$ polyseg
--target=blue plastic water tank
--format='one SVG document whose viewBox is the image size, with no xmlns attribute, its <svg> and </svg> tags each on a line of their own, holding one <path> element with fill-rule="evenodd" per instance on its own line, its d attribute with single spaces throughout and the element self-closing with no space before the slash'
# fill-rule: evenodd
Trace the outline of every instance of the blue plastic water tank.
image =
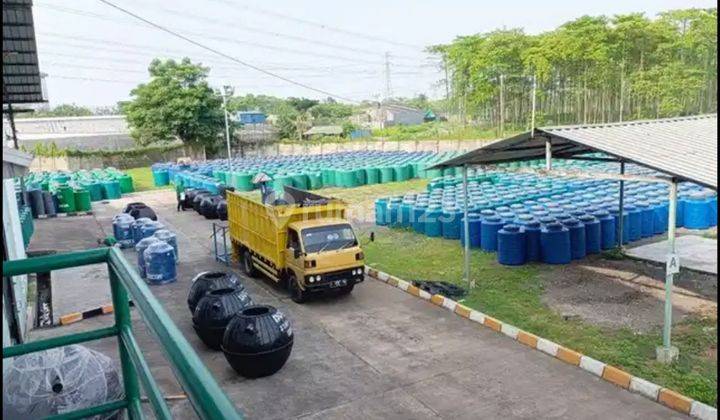
<svg viewBox="0 0 720 420">
<path fill-rule="evenodd" d="M 117 225 L 120 220 L 126 220 L 131 223 L 135 220 L 130 214 L 126 213 L 121 213 L 114 216 L 113 216 L 112 220 L 112 224 L 113 236 L 117 239 L 119 235 L 118 228 L 117 230 Z M 132 237 L 132 231 L 131 233 L 131 239 Z"/>
<path fill-rule="evenodd" d="M 653 233 L 657 235 L 658 234 L 662 234 L 667 231 L 668 223 L 669 212 L 668 207 L 668 203 L 661 199 L 654 199 L 649 203 L 653 210 Z"/>
<path fill-rule="evenodd" d="M 399 222 L 402 227 L 412 227 L 412 210 L 414 206 L 414 200 L 412 201 L 408 200 L 404 200 L 400 206 L 400 218 Z"/>
<path fill-rule="evenodd" d="M 382 198 L 375 200 L 375 219 L 376 225 L 384 226 L 388 224 L 388 215 L 387 206 L 388 202 L 386 198 Z"/>
<path fill-rule="evenodd" d="M 423 202 L 421 203 L 417 203 L 413 208 L 411 213 L 412 225 L 413 230 L 418 233 L 424 233 L 424 216 L 426 211 L 429 205 Z"/>
<path fill-rule="evenodd" d="M 602 234 L 600 221 L 591 215 L 584 215 L 577 218 L 585 226 L 585 244 L 586 254 L 596 254 L 601 252 L 602 244 Z"/>
<path fill-rule="evenodd" d="M 626 210 L 623 214 L 622 220 L 623 226 L 622 243 L 625 244 L 629 243 L 630 239 L 629 232 L 630 229 L 629 224 L 629 215 Z M 616 242 L 620 242 L 617 233 L 618 226 L 620 222 L 619 209 L 613 206 L 608 212 L 614 217 L 615 221 L 616 234 L 615 235 Z"/>
<path fill-rule="evenodd" d="M 502 220 L 505 224 L 514 224 L 515 222 L 516 217 L 515 213 L 510 211 L 511 212 L 504 212 L 498 213 L 498 215 Z"/>
<path fill-rule="evenodd" d="M 141 217 L 132 222 L 131 227 L 133 239 L 134 244 L 138 244 L 141 239 L 143 239 L 142 233 L 141 229 L 143 225 L 153 221 L 149 218 Z"/>
<path fill-rule="evenodd" d="M 438 237 L 442 236 L 442 225 L 440 219 L 443 213 L 440 205 L 436 204 L 429 204 L 424 216 L 423 231 L 427 236 L 432 237 Z"/>
<path fill-rule="evenodd" d="M 479 248 L 481 245 L 481 226 L 482 224 L 480 215 L 476 213 L 468 213 L 469 246 L 472 248 Z M 460 235 L 461 243 L 464 248 L 465 245 L 465 235 L 464 222 L 466 218 L 462 217 L 461 222 L 461 231 Z"/>
<path fill-rule="evenodd" d="M 160 242 L 160 240 L 155 237 L 151 236 L 151 237 L 144 238 L 137 242 L 135 246 L 135 250 L 137 254 L 138 272 L 142 278 L 146 278 L 146 269 L 144 256 L 144 252 L 148 247 L 154 243 Z"/>
<path fill-rule="evenodd" d="M 463 212 L 456 207 L 447 207 L 443 209 L 441 222 L 442 226 L 442 236 L 446 239 L 460 239 L 461 225 L 461 221 Z"/>
<path fill-rule="evenodd" d="M 164 284 L 176 281 L 175 251 L 172 246 L 162 240 L 148 245 L 143 254 L 145 265 L 146 278 L 149 284 L 157 285 Z"/>
<path fill-rule="evenodd" d="M 401 221 L 400 208 L 402 199 L 398 198 L 391 198 L 387 205 L 388 211 L 388 223 L 390 227 L 401 227 L 402 223 Z"/>
<path fill-rule="evenodd" d="M 712 215 L 712 207 L 710 201 L 703 193 L 689 195 L 685 202 L 684 217 L 684 227 L 690 229 L 706 229 L 710 227 L 710 222 Z"/>
<path fill-rule="evenodd" d="M 507 224 L 497 232 L 497 239 L 498 263 L 505 265 L 523 265 L 526 261 L 526 247 L 525 228 L 518 225 L 512 224 Z"/>
<path fill-rule="evenodd" d="M 586 239 L 584 226 L 578 219 L 570 218 L 572 219 L 567 219 L 561 222 L 569 231 L 571 243 L 571 255 L 572 259 L 583 259 L 586 255 Z"/>
<path fill-rule="evenodd" d="M 540 237 L 542 261 L 548 264 L 566 264 L 571 262 L 572 256 L 571 249 L 570 232 L 566 227 L 559 223 L 555 222 L 546 225 L 542 228 Z"/>
<path fill-rule="evenodd" d="M 685 226 L 685 211 L 686 199 L 682 197 L 679 197 L 676 202 L 676 227 L 681 227 Z"/>
<path fill-rule="evenodd" d="M 606 250 L 611 249 L 616 246 L 616 230 L 615 219 L 607 210 L 598 210 L 593 212 L 593 216 L 599 221 L 601 233 L 601 249 Z"/>
<path fill-rule="evenodd" d="M 495 215 L 491 215 L 482 218 L 481 223 L 481 250 L 489 252 L 495 252 L 497 249 L 497 233 L 505 224 L 499 216 Z"/>
<path fill-rule="evenodd" d="M 161 229 L 156 231 L 153 235 L 155 237 L 172 246 L 174 251 L 174 255 L 176 263 L 179 261 L 179 252 L 177 243 L 177 239 L 176 234 L 166 229 Z"/>
<path fill-rule="evenodd" d="M 641 238 L 646 238 L 654 235 L 654 213 L 653 209 L 648 202 L 644 201 L 637 201 L 635 204 L 641 213 Z"/>
<path fill-rule="evenodd" d="M 134 242 L 132 228 L 132 224 L 134 220 L 131 216 L 130 219 L 124 218 L 118 219 L 114 224 L 114 228 L 117 224 L 117 233 L 115 237 L 117 241 L 121 248 L 129 248 L 134 246 Z"/>
<path fill-rule="evenodd" d="M 630 241 L 636 241 L 642 238 L 642 213 L 640 209 L 634 205 L 630 204 L 625 206 L 625 208 L 628 214 L 629 222 L 629 231 L 628 233 Z"/>
<path fill-rule="evenodd" d="M 162 223 L 155 221 L 151 221 L 142 225 L 140 229 L 142 238 L 146 238 L 152 236 L 156 231 L 164 228 L 164 225 Z"/>
<path fill-rule="evenodd" d="M 541 250 L 540 245 L 541 224 L 538 220 L 533 220 L 522 223 L 525 230 L 526 256 L 526 261 L 533 262 L 541 261 Z"/>
</svg>

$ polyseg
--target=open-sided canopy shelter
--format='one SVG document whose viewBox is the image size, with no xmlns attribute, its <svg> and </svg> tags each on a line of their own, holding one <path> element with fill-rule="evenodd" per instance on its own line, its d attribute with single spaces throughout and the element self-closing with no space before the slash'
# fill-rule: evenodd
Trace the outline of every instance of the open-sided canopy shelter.
<svg viewBox="0 0 720 420">
<path fill-rule="evenodd" d="M 631 180 L 635 177 L 624 175 L 625 163 L 633 163 L 656 171 L 660 174 L 653 180 L 670 183 L 669 240 L 669 255 L 675 255 L 675 218 L 678 182 L 689 181 L 717 190 L 717 114 L 696 116 L 589 125 L 580 125 L 537 128 L 509 138 L 496 141 L 462 155 L 435 165 L 435 168 L 463 166 L 463 189 L 467 198 L 467 167 L 471 165 L 483 165 L 514 161 L 546 159 L 546 174 L 552 174 L 552 158 L 610 161 L 620 162 L 621 172 L 617 178 L 620 182 L 620 214 L 623 213 L 624 180 Z M 670 356 L 671 297 L 673 272 L 669 270 L 666 277 L 665 322 L 663 351 Z M 465 253 L 465 277 L 472 288 L 469 273 L 469 245 L 466 240 Z M 465 233 L 467 238 L 469 229 L 466 204 L 465 209 Z M 586 156 L 598 152 L 604 153 L 607 157 Z M 622 238 L 622 223 L 619 223 L 619 237 Z M 595 174 L 599 177 L 607 178 L 607 174 Z M 648 181 L 648 177 L 643 177 L 642 181 Z M 582 174 L 587 177 L 594 174 Z"/>
</svg>

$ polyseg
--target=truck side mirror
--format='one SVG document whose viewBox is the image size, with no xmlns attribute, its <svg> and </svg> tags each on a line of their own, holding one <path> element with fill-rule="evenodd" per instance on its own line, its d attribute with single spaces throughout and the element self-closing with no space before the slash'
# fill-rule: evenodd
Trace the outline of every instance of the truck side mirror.
<svg viewBox="0 0 720 420">
<path fill-rule="evenodd" d="M 300 250 L 298 249 L 293 249 L 293 254 L 295 259 L 296 259 L 300 258 L 301 254 Z"/>
<path fill-rule="evenodd" d="M 370 241 L 373 242 L 374 242 L 375 238 L 375 234 L 374 231 L 371 231 L 370 234 Z"/>
</svg>

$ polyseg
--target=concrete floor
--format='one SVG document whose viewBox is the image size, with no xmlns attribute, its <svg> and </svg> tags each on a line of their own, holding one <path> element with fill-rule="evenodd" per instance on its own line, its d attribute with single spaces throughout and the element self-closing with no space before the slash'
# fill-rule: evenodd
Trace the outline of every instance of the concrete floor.
<svg viewBox="0 0 720 420">
<path fill-rule="evenodd" d="M 708 238 L 693 234 L 687 234 L 676 238 L 675 244 L 676 250 L 680 258 L 680 266 L 705 273 L 718 275 L 717 244 L 717 240 Z M 649 261 L 665 264 L 669 251 L 668 240 L 661 240 L 650 243 L 641 245 L 627 249 L 627 254 L 633 257 Z"/>
<path fill-rule="evenodd" d="M 185 297 L 192 277 L 199 271 L 224 268 L 211 255 L 210 222 L 193 212 L 175 213 L 174 193 L 165 191 L 138 195 L 95 206 L 95 216 L 67 224 L 56 220 L 38 221 L 34 241 L 42 241 L 42 247 L 67 250 L 94 242 L 89 236 L 94 229 L 98 237 L 110 229 L 110 219 L 128 201 L 144 201 L 158 212 L 161 221 L 177 233 L 181 257 L 178 283 L 151 288 L 226 392 L 248 418 L 277 419 L 298 418 L 331 419 L 412 419 L 435 418 L 474 419 L 482 418 L 635 419 L 684 417 L 638 395 L 632 394 L 593 376 L 396 289 L 370 279 L 358 286 L 349 297 L 316 299 L 304 305 L 294 304 L 284 292 L 267 281 L 243 278 L 253 300 L 278 307 L 289 316 L 296 334 L 294 348 L 289 360 L 281 371 L 271 377 L 252 380 L 241 378 L 231 369 L 220 352 L 208 350 L 195 335 Z M 59 306 L 55 312 L 84 309 L 92 302 L 106 299 L 106 271 L 91 267 L 69 271 L 55 273 L 54 284 Z M 161 350 L 136 312 L 132 310 L 136 335 L 155 376 L 167 396 L 182 393 Z M 113 323 L 112 316 L 100 316 L 64 327 L 32 331 L 31 340 L 95 328 Z M 117 358 L 115 339 L 105 339 L 91 343 L 92 347 Z M 189 402 L 172 403 L 173 412 L 180 418 L 195 418 Z M 127 256 L 134 259 L 134 252 L 128 249 Z"/>
</svg>

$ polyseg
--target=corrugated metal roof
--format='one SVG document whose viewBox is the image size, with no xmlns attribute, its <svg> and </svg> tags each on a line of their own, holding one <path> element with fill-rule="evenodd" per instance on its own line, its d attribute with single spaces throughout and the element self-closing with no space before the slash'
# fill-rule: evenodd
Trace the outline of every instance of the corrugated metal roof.
<svg viewBox="0 0 720 420">
<path fill-rule="evenodd" d="M 32 9 L 32 2 L 28 0 L 3 0 L 3 100 L 3 104 L 10 103 L 35 103 L 44 102 L 41 77 L 39 70 Z"/>
<path fill-rule="evenodd" d="M 566 158 L 589 152 L 603 152 L 622 160 L 635 163 L 683 180 L 695 182 L 717 190 L 717 114 L 697 116 L 603 124 L 548 127 L 536 129 L 535 139 L 531 139 L 529 132 L 494 142 L 460 156 L 441 163 L 435 166 L 456 166 L 466 164 L 486 164 L 544 158 L 546 140 L 551 139 L 553 157 Z"/>
</svg>

